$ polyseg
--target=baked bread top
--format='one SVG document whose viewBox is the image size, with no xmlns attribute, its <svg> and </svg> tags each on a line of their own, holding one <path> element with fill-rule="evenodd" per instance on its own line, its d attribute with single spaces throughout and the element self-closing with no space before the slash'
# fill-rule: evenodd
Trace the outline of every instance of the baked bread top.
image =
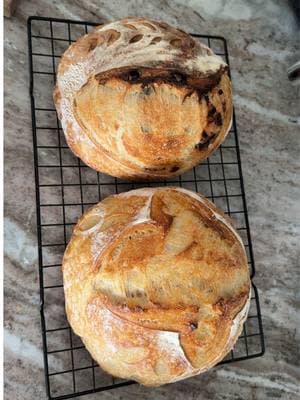
<svg viewBox="0 0 300 400">
<path fill-rule="evenodd" d="M 221 58 L 213 53 L 209 48 L 182 31 L 160 22 L 133 17 L 100 26 L 71 45 L 63 55 L 58 68 L 54 99 L 57 111 L 69 145 L 73 152 L 94 169 L 123 178 L 143 179 L 162 178 L 183 173 L 204 159 L 221 144 L 230 128 L 232 116 L 232 102 L 231 85 L 227 66 Z"/>
<path fill-rule="evenodd" d="M 240 333 L 249 308 L 250 282 L 246 254 L 240 238 L 227 219 L 212 203 L 196 194 L 181 188 L 166 187 L 141 189 L 108 197 L 85 213 L 76 226 L 64 256 L 63 265 L 63 275 L 67 317 L 73 329 L 82 339 L 90 353 L 103 369 L 116 376 L 135 380 L 143 384 L 155 386 L 179 380 L 205 371 L 221 360 L 233 346 Z"/>
</svg>

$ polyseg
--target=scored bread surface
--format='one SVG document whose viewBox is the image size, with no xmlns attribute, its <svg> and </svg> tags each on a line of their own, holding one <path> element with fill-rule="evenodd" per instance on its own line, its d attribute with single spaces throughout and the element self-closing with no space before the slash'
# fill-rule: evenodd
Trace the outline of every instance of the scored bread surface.
<svg viewBox="0 0 300 400">
<path fill-rule="evenodd" d="M 175 381 L 204 372 L 221 360 L 230 351 L 241 332 L 250 304 L 250 281 L 246 254 L 240 238 L 225 216 L 210 202 L 194 193 L 181 188 L 169 187 L 140 189 L 108 197 L 86 212 L 81 218 L 75 228 L 63 259 L 63 275 L 67 317 L 75 333 L 79 335 L 90 353 L 103 369 L 113 375 L 137 381 L 145 385 L 156 386 Z"/>
<path fill-rule="evenodd" d="M 204 159 L 220 145 L 230 129 L 232 117 L 232 101 L 231 86 L 227 64 L 207 47 L 187 34 L 164 23 L 136 17 L 132 17 L 100 26 L 71 45 L 63 55 L 58 68 L 56 87 L 54 91 L 54 101 L 68 143 L 73 152 L 94 169 L 117 177 L 137 179 L 162 178 L 183 173 Z"/>
</svg>

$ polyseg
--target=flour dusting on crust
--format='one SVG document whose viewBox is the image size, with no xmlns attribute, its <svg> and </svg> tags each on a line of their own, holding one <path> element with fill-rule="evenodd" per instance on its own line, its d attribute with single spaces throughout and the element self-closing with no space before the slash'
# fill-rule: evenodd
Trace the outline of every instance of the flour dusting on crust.
<svg viewBox="0 0 300 400">
<path fill-rule="evenodd" d="M 94 234 L 93 238 L 92 239 L 91 248 L 92 258 L 94 262 L 100 257 L 102 253 L 107 247 L 113 238 L 118 234 L 114 232 L 113 233 L 111 229 L 106 229 L 108 230 L 98 232 L 98 233 Z"/>
<path fill-rule="evenodd" d="M 164 331 L 160 331 L 157 339 L 158 339 L 157 343 L 161 351 L 167 352 L 170 357 L 173 358 L 179 359 L 185 362 L 190 366 L 191 366 L 182 349 L 179 338 L 179 334 L 176 332 Z"/>
<path fill-rule="evenodd" d="M 129 197 L 137 195 L 139 196 L 146 197 L 146 201 L 144 205 L 139 211 L 136 215 L 131 223 L 131 225 L 135 225 L 141 223 L 149 221 L 151 221 L 150 212 L 151 214 L 151 201 L 156 189 L 154 188 L 140 188 L 142 189 L 137 189 L 122 193 L 118 194 L 117 196 L 125 197 Z"/>
<path fill-rule="evenodd" d="M 103 332 L 104 336 L 105 344 L 109 349 L 112 353 L 116 353 L 118 350 L 117 346 L 114 344 L 112 330 L 113 332 L 113 325 L 116 325 L 118 322 L 118 318 L 107 309 L 103 307 L 99 307 L 95 304 L 92 303 L 87 305 L 87 315 L 91 317 L 92 317 L 93 314 L 98 314 L 98 316 L 101 320 L 103 328 Z M 122 324 L 120 320 L 119 322 L 120 328 Z"/>
</svg>

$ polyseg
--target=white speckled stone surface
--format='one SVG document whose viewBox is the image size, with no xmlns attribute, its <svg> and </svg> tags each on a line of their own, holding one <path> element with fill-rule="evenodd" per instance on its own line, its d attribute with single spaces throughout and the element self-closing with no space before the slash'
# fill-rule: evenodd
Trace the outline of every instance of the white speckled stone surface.
<svg viewBox="0 0 300 400">
<path fill-rule="evenodd" d="M 40 328 L 33 159 L 30 106 L 28 87 L 28 65 L 26 20 L 29 15 L 37 15 L 104 22 L 130 15 L 139 15 L 163 20 L 184 30 L 225 36 L 228 41 L 234 90 L 234 96 L 240 140 L 245 184 L 257 272 L 255 279 L 260 294 L 266 343 L 266 353 L 263 357 L 216 368 L 198 377 L 156 389 L 148 389 L 135 385 L 112 391 L 89 395 L 86 399 L 170 399 L 257 400 L 274 399 L 295 400 L 300 398 L 299 343 L 299 294 L 300 268 L 299 239 L 300 199 L 299 159 L 300 149 L 299 88 L 291 86 L 287 79 L 286 68 L 300 59 L 299 44 L 299 26 L 289 2 L 282 0 L 229 0 L 197 0 L 99 1 L 21 0 L 15 16 L 5 20 L 5 288 L 5 398 L 12 400 L 46 399 L 43 370 L 42 348 Z M 58 358 L 53 361 L 59 366 L 62 361 Z"/>
</svg>

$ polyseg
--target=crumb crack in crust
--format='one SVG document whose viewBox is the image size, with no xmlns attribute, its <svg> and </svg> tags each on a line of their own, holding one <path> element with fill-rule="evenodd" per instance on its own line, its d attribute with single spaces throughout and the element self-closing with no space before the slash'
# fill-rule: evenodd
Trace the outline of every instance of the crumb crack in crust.
<svg viewBox="0 0 300 400">
<path fill-rule="evenodd" d="M 135 17 L 128 18 L 98 27 L 92 32 L 84 36 L 66 50 L 60 62 L 58 69 L 56 86 L 54 90 L 54 101 L 68 144 L 73 152 L 92 168 L 121 178 L 138 179 L 163 178 L 180 174 L 194 166 L 214 151 L 222 142 L 230 129 L 232 117 L 232 103 L 231 84 L 226 63 L 206 46 L 185 33 L 166 24 L 159 22 Z"/>
<path fill-rule="evenodd" d="M 218 362 L 230 351 L 241 332 L 250 305 L 250 281 L 246 254 L 241 240 L 226 216 L 209 201 L 194 193 L 181 188 L 170 187 L 140 189 L 108 197 L 83 215 L 76 226 L 64 256 L 63 273 L 67 317 L 73 329 L 82 339 L 92 356 L 102 368 L 113 375 L 134 380 L 146 385 L 155 386 L 175 381 L 204 372 Z"/>
</svg>

